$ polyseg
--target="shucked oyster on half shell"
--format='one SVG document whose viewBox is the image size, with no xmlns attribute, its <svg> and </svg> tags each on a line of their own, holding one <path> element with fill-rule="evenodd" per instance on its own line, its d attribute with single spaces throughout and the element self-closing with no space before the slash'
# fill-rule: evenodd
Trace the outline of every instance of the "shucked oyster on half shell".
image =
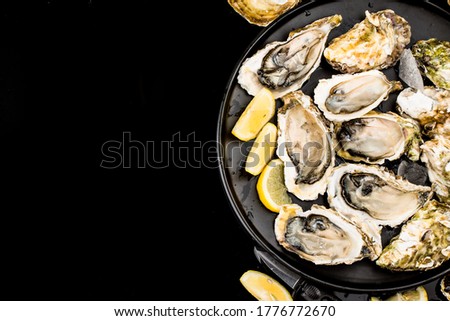
<svg viewBox="0 0 450 321">
<path fill-rule="evenodd" d="M 373 244 L 372 238 L 379 239 L 378 235 L 367 235 L 351 222 L 332 209 L 317 205 L 313 205 L 310 210 L 303 212 L 302 208 L 296 204 L 288 204 L 282 206 L 280 211 L 275 220 L 274 229 L 277 241 L 287 250 L 297 254 L 302 258 L 318 265 L 352 264 L 353 262 L 361 260 L 366 257 L 375 260 L 381 252 L 381 241 L 376 248 Z"/>
<path fill-rule="evenodd" d="M 362 116 L 379 105 L 382 101 L 386 100 L 391 92 L 402 89 L 402 84 L 398 81 L 389 81 L 382 72 L 375 70 L 354 74 L 344 74 L 334 75 L 329 79 L 320 79 L 318 84 L 314 90 L 314 101 L 327 119 L 334 121 L 343 121 L 353 119 Z"/>
<path fill-rule="evenodd" d="M 310 97 L 300 91 L 296 91 L 282 97 L 283 105 L 278 111 L 277 115 L 278 135 L 276 152 L 278 156 L 284 163 L 284 175 L 286 188 L 298 198 L 302 200 L 314 200 L 318 198 L 319 194 L 324 194 L 326 189 L 327 179 L 331 172 L 335 162 L 335 154 L 333 149 L 331 136 L 332 132 L 328 125 L 329 124 L 322 116 Z"/>
<path fill-rule="evenodd" d="M 370 164 L 382 164 L 387 160 L 391 161 L 399 158 L 405 154 L 413 161 L 418 161 L 420 156 L 420 145 L 422 141 L 420 128 L 417 122 L 409 118 L 404 118 L 392 112 L 383 113 L 372 111 L 358 118 L 340 123 L 335 123 L 334 129 L 336 142 L 334 145 L 338 155 L 347 160 L 351 160 L 357 162 L 361 161 Z"/>
<path fill-rule="evenodd" d="M 284 41 L 276 41 L 268 44 L 253 55 L 245 60 L 239 70 L 238 82 L 247 93 L 254 96 L 258 92 L 264 87 L 269 88 L 272 92 L 275 98 L 279 98 L 290 92 L 300 89 L 304 83 L 319 66 L 328 35 L 332 29 L 340 25 L 342 18 L 340 15 L 334 15 L 317 20 L 306 26 L 293 31 L 289 35 L 288 39 Z"/>
<path fill-rule="evenodd" d="M 388 9 L 373 13 L 365 12 L 366 18 L 361 22 L 356 24 L 348 31 L 344 34 L 332 40 L 324 52 L 324 56 L 328 63 L 335 69 L 343 73 L 353 73 L 375 69 L 384 69 L 393 66 L 398 60 L 405 46 L 409 44 L 411 35 L 411 29 L 409 23 L 402 17 L 398 15 L 392 10 Z"/>
<path fill-rule="evenodd" d="M 430 186 L 422 186 L 413 184 L 389 171 L 383 167 L 375 165 L 352 164 L 348 163 L 335 167 L 331 176 L 329 177 L 327 190 L 328 196 L 328 201 L 331 207 L 350 220 L 358 219 L 358 221 L 369 222 L 381 226 L 389 226 L 394 227 L 406 221 L 431 198 L 432 192 Z"/>
<path fill-rule="evenodd" d="M 403 225 L 399 234 L 391 240 L 390 244 L 385 247 L 376 264 L 384 268 L 400 271 L 429 270 L 437 267 L 446 261 L 450 259 L 450 207 L 435 200 L 431 200 L 412 217 L 407 223 Z"/>
<path fill-rule="evenodd" d="M 436 39 L 435 37 L 427 40 L 418 40 L 412 47 L 412 53 L 415 58 L 422 73 L 424 75 L 429 79 L 438 87 L 450 90 L 450 42 Z"/>
<path fill-rule="evenodd" d="M 293 8 L 302 1 L 298 0 L 228 0 L 228 2 L 235 11 L 243 17 L 250 23 L 260 26 L 265 27 L 276 19 L 284 13 Z"/>
</svg>

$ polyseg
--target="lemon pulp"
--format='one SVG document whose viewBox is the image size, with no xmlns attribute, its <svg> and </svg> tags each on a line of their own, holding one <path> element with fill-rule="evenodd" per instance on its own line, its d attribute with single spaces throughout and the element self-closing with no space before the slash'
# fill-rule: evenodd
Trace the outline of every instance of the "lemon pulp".
<svg viewBox="0 0 450 321">
<path fill-rule="evenodd" d="M 250 101 L 232 129 L 232 134 L 239 139 L 243 141 L 248 141 L 255 138 L 263 127 L 275 114 L 275 99 L 271 91 L 264 87 Z"/>
<path fill-rule="evenodd" d="M 253 143 L 252 147 L 247 157 L 246 162 L 245 170 L 249 173 L 255 176 L 260 174 L 264 168 L 273 156 L 276 148 L 277 136 L 277 127 L 273 124 L 269 122 L 263 127 Z"/>
<path fill-rule="evenodd" d="M 252 270 L 248 270 L 241 276 L 240 280 L 241 284 L 245 287 L 248 292 L 254 296 L 257 300 L 262 301 L 293 301 L 292 297 L 288 290 L 276 280 L 270 276 L 258 271 Z"/>
<path fill-rule="evenodd" d="M 428 295 L 426 289 L 422 286 L 420 286 L 415 289 L 408 290 L 403 292 L 398 292 L 391 296 L 386 299 L 385 301 L 428 301 Z M 380 298 L 376 297 L 371 297 L 370 300 L 373 301 L 382 301 Z"/>
<path fill-rule="evenodd" d="M 257 185 L 257 192 L 260 200 L 266 208 L 272 211 L 277 213 L 280 211 L 281 205 L 286 204 L 292 203 L 292 199 L 288 195 L 286 187 L 284 183 L 284 165 L 282 161 L 278 159 L 271 160 L 264 168 L 258 180 Z"/>
</svg>

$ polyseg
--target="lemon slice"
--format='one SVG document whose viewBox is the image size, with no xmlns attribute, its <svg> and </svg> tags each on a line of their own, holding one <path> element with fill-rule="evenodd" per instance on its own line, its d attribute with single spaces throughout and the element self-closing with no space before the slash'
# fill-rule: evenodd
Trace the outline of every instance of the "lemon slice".
<svg viewBox="0 0 450 321">
<path fill-rule="evenodd" d="M 426 289 L 422 286 L 420 286 L 415 289 L 409 290 L 402 292 L 398 292 L 395 294 L 387 298 L 385 301 L 428 301 L 428 295 Z M 381 299 L 376 297 L 373 297 L 369 300 L 374 301 L 381 301 Z"/>
<path fill-rule="evenodd" d="M 275 114 L 275 99 L 271 91 L 265 87 L 256 94 L 248 104 L 236 123 L 232 130 L 232 134 L 239 139 L 243 141 L 248 141 L 255 138 L 263 127 Z"/>
<path fill-rule="evenodd" d="M 388 298 L 387 301 L 428 301 L 428 295 L 425 288 L 422 286 L 420 286 L 415 289 L 397 293 L 394 295 Z"/>
<path fill-rule="evenodd" d="M 241 276 L 240 280 L 241 284 L 245 287 L 248 292 L 254 296 L 257 300 L 262 301 L 293 301 L 292 297 L 288 290 L 276 280 L 270 276 L 258 271 L 252 270 L 248 270 Z"/>
<path fill-rule="evenodd" d="M 292 200 L 287 193 L 286 187 L 284 183 L 284 165 L 282 161 L 278 159 L 271 160 L 264 168 L 259 178 L 256 186 L 258 195 L 260 200 L 266 208 L 272 211 L 277 213 L 280 211 L 281 205 L 286 204 L 292 203 Z"/>
<path fill-rule="evenodd" d="M 277 132 L 277 127 L 271 123 L 267 123 L 261 130 L 253 143 L 252 147 L 247 157 L 246 162 L 245 170 L 249 173 L 255 176 L 260 174 L 264 168 L 273 156 L 276 148 Z"/>
</svg>

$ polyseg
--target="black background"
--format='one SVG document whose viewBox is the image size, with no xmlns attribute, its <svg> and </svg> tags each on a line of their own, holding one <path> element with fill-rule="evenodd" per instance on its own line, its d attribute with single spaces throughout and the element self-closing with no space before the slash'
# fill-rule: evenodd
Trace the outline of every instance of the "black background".
<svg viewBox="0 0 450 321">
<path fill-rule="evenodd" d="M 0 244 L 1 300 L 253 300 L 239 282 L 239 277 L 248 269 L 263 270 L 253 255 L 253 242 L 239 224 L 230 207 L 221 184 L 218 170 L 208 158 L 215 155 L 192 146 L 210 146 L 215 140 L 220 106 L 229 77 L 245 50 L 263 29 L 244 20 L 223 0 L 197 2 L 137 1 L 51 1 L 2 2 L 0 14 L 0 97 L 1 187 Z M 129 133 L 134 146 L 151 141 L 158 147 L 176 137 L 190 141 L 180 145 L 192 147 L 180 157 L 204 161 L 202 166 L 173 166 L 159 170 L 140 163 L 137 150 L 132 148 L 132 156 L 114 169 L 102 169 L 102 146 L 109 141 L 122 142 L 124 133 Z"/>
<path fill-rule="evenodd" d="M 30 3 L 2 2 L 0 29 L 0 108 L 2 209 L 0 226 L 1 272 L 0 299 L 7 300 L 253 300 L 239 282 L 239 278 L 247 269 L 260 269 L 253 255 L 253 243 L 241 227 L 230 208 L 221 184 L 218 169 L 205 166 L 157 169 L 141 165 L 136 149 L 131 148 L 132 156 L 114 169 L 101 168 L 103 144 L 111 140 L 121 142 L 124 133 L 129 133 L 131 140 L 163 146 L 161 142 L 176 139 L 189 140 L 190 151 L 182 157 L 197 161 L 216 155 L 210 150 L 192 149 L 193 139 L 199 142 L 193 146 L 211 146 L 215 139 L 220 106 L 228 79 L 246 48 L 262 29 L 245 21 L 224 1 L 162 3 L 158 5 L 153 1 L 47 1 Z M 208 161 L 210 167 L 218 164 Z"/>
</svg>

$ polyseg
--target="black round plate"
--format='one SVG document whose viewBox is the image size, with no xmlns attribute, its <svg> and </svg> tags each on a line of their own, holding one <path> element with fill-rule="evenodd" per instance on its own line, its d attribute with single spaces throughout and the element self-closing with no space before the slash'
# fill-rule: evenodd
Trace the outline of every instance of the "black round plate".
<svg viewBox="0 0 450 321">
<path fill-rule="evenodd" d="M 257 178 L 245 172 L 243 167 L 251 142 L 243 143 L 231 134 L 232 128 L 243 110 L 252 98 L 237 84 L 237 74 L 243 61 L 269 42 L 286 39 L 289 32 L 323 17 L 340 13 L 343 17 L 343 23 L 329 34 L 328 41 L 350 29 L 354 24 L 364 19 L 366 10 L 373 12 L 385 9 L 391 9 L 406 19 L 411 24 L 412 36 L 409 47 L 418 40 L 434 37 L 443 40 L 449 40 L 450 15 L 447 9 L 440 8 L 425 1 L 412 3 L 408 1 L 375 1 L 347 0 L 345 1 L 310 1 L 302 4 L 276 21 L 259 35 L 237 64 L 230 79 L 222 104 L 219 118 L 217 135 L 221 148 L 219 155 L 222 161 L 220 169 L 224 186 L 230 202 L 235 213 L 255 242 L 271 254 L 276 260 L 310 280 L 335 289 L 348 291 L 365 292 L 396 291 L 428 282 L 450 271 L 450 261 L 436 269 L 425 272 L 393 272 L 382 269 L 367 259 L 349 265 L 327 266 L 319 266 L 301 259 L 296 255 L 283 249 L 277 242 L 274 235 L 273 227 L 276 214 L 269 211 L 260 203 L 256 190 Z M 320 78 L 328 78 L 336 72 L 323 60 L 320 66 L 303 86 L 302 91 L 313 97 L 313 91 Z M 391 94 L 389 99 L 377 108 L 382 111 L 393 110 L 397 94 Z M 306 210 L 314 203 L 327 205 L 325 196 L 313 202 L 301 202 L 293 196 L 294 200 Z M 397 70 L 393 67 L 383 71 L 391 80 L 398 79 Z M 384 229 L 382 240 L 386 241 L 398 231 Z M 398 163 L 395 162 L 387 166 L 394 170 Z"/>
</svg>

